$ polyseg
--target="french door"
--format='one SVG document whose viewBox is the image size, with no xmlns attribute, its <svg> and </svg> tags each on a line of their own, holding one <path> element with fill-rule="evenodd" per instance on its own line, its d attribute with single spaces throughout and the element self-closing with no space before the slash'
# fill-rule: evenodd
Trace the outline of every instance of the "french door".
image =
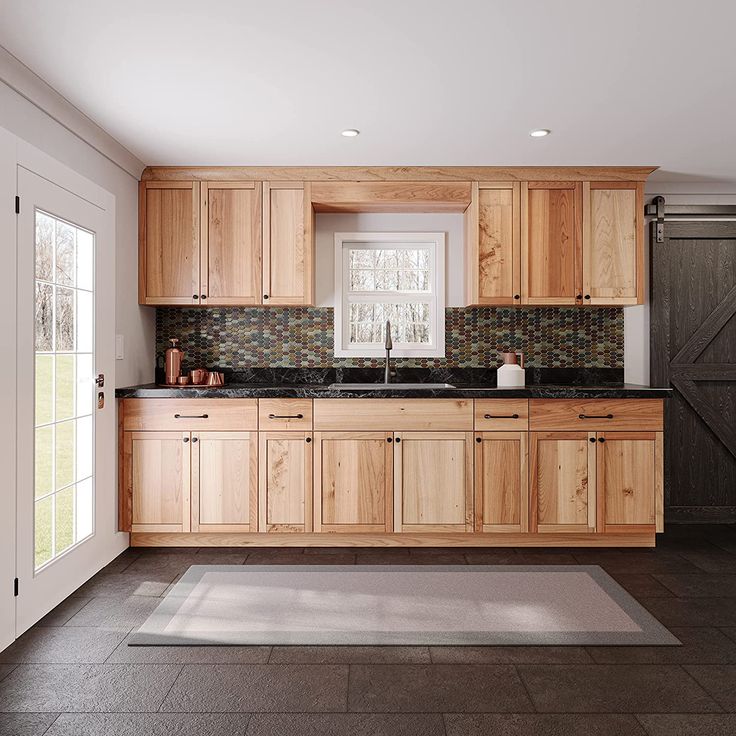
<svg viewBox="0 0 736 736">
<path fill-rule="evenodd" d="M 115 497 L 115 412 L 113 396 L 114 322 L 114 255 L 109 236 L 109 215 L 102 208 L 24 168 L 18 166 L 18 189 L 21 205 L 18 223 L 18 435 L 17 564 L 16 635 L 22 633 L 98 569 L 100 537 L 113 532 L 115 520 L 110 511 L 110 499 Z M 106 501 L 100 504 L 101 489 Z"/>
</svg>

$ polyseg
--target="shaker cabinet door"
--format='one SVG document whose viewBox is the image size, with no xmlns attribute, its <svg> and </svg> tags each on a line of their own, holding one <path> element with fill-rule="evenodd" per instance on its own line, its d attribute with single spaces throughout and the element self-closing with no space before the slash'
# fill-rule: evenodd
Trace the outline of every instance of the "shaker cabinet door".
<svg viewBox="0 0 736 736">
<path fill-rule="evenodd" d="M 317 432 L 314 436 L 315 440 L 314 459 L 314 494 L 315 508 L 314 531 L 355 533 L 360 532 L 380 533 L 392 531 L 392 495 L 393 435 L 385 432 Z"/>
<path fill-rule="evenodd" d="M 139 197 L 139 303 L 150 305 L 191 305 L 200 303 L 200 261 L 199 238 L 200 182 L 184 181 L 161 182 L 144 180 L 140 184 Z"/>
</svg>

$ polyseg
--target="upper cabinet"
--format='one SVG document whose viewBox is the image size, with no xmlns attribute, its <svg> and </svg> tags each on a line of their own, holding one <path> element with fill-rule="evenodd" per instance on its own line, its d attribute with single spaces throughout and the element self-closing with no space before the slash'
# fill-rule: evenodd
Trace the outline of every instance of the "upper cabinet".
<svg viewBox="0 0 736 736">
<path fill-rule="evenodd" d="M 314 264 L 312 245 L 313 218 L 309 184 L 267 182 L 263 184 L 264 192 L 263 215 L 264 224 L 263 263 L 263 303 L 269 305 L 304 305 L 313 303 Z"/>
<path fill-rule="evenodd" d="M 200 246 L 200 303 L 214 306 L 225 305 L 251 305 L 260 303 L 261 287 L 262 206 L 261 182 L 201 182 L 201 204 L 202 222 Z"/>
<path fill-rule="evenodd" d="M 466 260 L 466 290 L 468 303 L 479 305 L 512 305 L 521 303 L 520 281 L 521 276 L 520 223 L 520 184 L 515 182 L 473 184 L 471 204 L 465 212 Z"/>
<path fill-rule="evenodd" d="M 642 303 L 644 270 L 643 223 L 643 183 L 587 182 L 583 184 L 584 219 L 583 224 L 583 270 L 582 287 L 584 304 L 601 304 L 631 305 Z"/>
<path fill-rule="evenodd" d="M 522 302 L 526 304 L 557 305 L 573 305 L 580 302 L 581 272 L 582 183 L 576 182 L 529 182 L 522 184 L 521 201 L 522 279 Z"/>
<path fill-rule="evenodd" d="M 148 305 L 208 305 L 212 306 L 285 305 L 307 305 L 313 302 L 313 254 L 312 215 L 308 187 L 300 183 L 279 184 L 250 181 L 227 182 L 213 181 L 146 181 L 140 184 L 139 302 Z"/>
<path fill-rule="evenodd" d="M 171 182 L 145 181 L 140 184 L 139 202 L 139 300 L 141 304 L 160 305 L 187 305 L 199 303 L 200 284 L 199 229 L 200 203 L 200 182 L 175 181 Z"/>
<path fill-rule="evenodd" d="M 623 306 L 643 303 L 644 284 L 643 182 L 530 181 L 521 183 L 505 182 L 473 185 L 472 201 L 465 213 L 466 265 L 466 304 L 471 305 L 598 305 Z"/>
</svg>

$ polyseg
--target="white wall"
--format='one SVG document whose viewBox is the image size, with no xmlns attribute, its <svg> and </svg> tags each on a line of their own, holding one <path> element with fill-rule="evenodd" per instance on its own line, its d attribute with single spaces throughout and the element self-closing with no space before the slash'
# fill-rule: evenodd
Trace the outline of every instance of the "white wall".
<svg viewBox="0 0 736 736">
<path fill-rule="evenodd" d="M 0 125 L 113 194 L 116 199 L 116 323 L 109 327 L 125 337 L 125 359 L 116 363 L 116 380 L 118 387 L 154 380 L 154 349 L 155 313 L 152 308 L 139 307 L 137 303 L 137 183 L 136 179 L 82 140 L 0 80 Z"/>
</svg>

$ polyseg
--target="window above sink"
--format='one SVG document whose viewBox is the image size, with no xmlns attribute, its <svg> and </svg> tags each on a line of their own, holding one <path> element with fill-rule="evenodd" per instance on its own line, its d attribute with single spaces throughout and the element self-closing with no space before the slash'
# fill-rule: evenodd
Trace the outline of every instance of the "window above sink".
<svg viewBox="0 0 736 736">
<path fill-rule="evenodd" d="M 375 357 L 384 355 L 385 325 L 387 320 L 391 320 L 394 346 L 392 357 L 445 357 L 444 315 L 445 307 L 445 234 L 440 232 L 405 232 L 379 233 L 363 232 L 359 233 L 335 233 L 335 357 Z"/>
</svg>

